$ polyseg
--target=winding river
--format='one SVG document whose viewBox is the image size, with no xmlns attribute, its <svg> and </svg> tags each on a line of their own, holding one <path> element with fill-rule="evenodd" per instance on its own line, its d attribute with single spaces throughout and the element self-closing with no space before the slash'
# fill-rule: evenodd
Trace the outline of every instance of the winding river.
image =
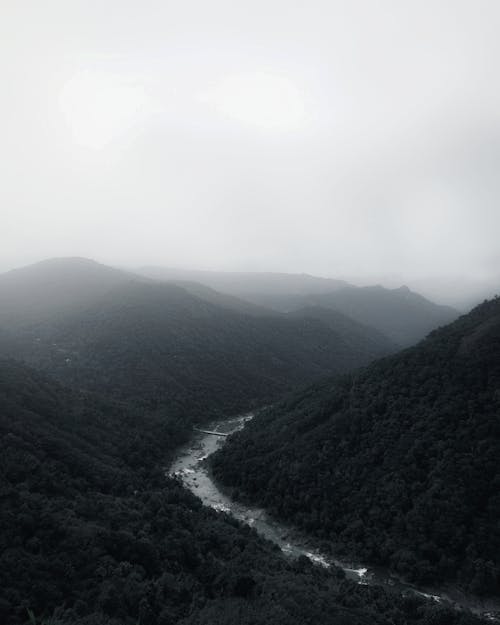
<svg viewBox="0 0 500 625">
<path fill-rule="evenodd" d="M 326 567 L 335 565 L 343 569 L 347 577 L 361 584 L 380 585 L 402 593 L 420 595 L 431 601 L 448 604 L 458 609 L 466 608 L 490 622 L 500 622 L 500 603 L 481 600 L 467 596 L 453 588 L 438 592 L 428 589 L 420 589 L 404 582 L 393 576 L 385 569 L 370 567 L 358 563 L 341 561 L 325 555 L 311 546 L 312 542 L 307 536 L 273 519 L 261 508 L 247 506 L 233 500 L 221 491 L 210 475 L 205 460 L 226 442 L 226 436 L 218 436 L 211 433 L 196 431 L 190 442 L 179 450 L 177 456 L 171 466 L 169 473 L 180 478 L 185 486 L 201 499 L 203 504 L 227 513 L 252 527 L 262 536 L 278 545 L 282 552 L 290 557 L 306 556 L 316 564 Z M 249 414 L 212 423 L 207 427 L 208 431 L 227 435 L 244 428 L 253 415 Z"/>
</svg>

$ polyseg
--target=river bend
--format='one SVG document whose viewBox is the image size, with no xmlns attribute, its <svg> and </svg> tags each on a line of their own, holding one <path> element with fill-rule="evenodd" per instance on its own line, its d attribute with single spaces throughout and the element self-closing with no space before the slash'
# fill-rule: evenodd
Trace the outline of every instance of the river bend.
<svg viewBox="0 0 500 625">
<path fill-rule="evenodd" d="M 210 475 L 205 460 L 227 441 L 227 437 L 214 435 L 213 433 L 230 434 L 244 428 L 246 423 L 254 416 L 250 414 L 231 418 L 211 423 L 206 429 L 212 433 L 194 431 L 191 441 L 180 449 L 170 468 L 169 474 L 180 478 L 185 486 L 201 499 L 203 504 L 227 513 L 254 528 L 260 535 L 273 542 L 289 557 L 305 556 L 315 563 L 327 567 L 335 565 L 343 569 L 347 577 L 361 584 L 380 585 L 405 594 L 415 594 L 425 597 L 429 600 L 449 604 L 458 609 L 466 608 L 490 622 L 500 622 L 500 604 L 469 597 L 455 589 L 447 589 L 445 592 L 419 588 L 403 582 L 384 569 L 371 567 L 358 563 L 341 561 L 323 554 L 312 546 L 313 541 L 304 534 L 292 529 L 270 517 L 263 508 L 248 506 L 232 500 L 229 496 L 221 491 Z"/>
</svg>

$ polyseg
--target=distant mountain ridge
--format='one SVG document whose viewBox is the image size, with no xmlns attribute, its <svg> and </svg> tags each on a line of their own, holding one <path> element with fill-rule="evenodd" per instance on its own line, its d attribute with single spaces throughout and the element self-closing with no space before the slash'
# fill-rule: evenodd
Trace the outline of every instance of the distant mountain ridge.
<svg viewBox="0 0 500 625">
<path fill-rule="evenodd" d="M 375 328 L 393 342 L 402 346 L 408 346 L 423 338 L 432 330 L 455 319 L 459 313 L 451 307 L 438 305 L 411 291 L 405 286 L 395 289 L 389 289 L 379 286 L 356 287 L 342 280 L 320 278 L 303 274 L 255 273 L 189 271 L 147 266 L 138 272 L 147 277 L 169 281 L 182 279 L 195 281 L 227 294 L 247 300 L 257 306 L 270 308 L 280 312 L 291 312 L 309 307 L 331 308 L 362 324 Z"/>
<path fill-rule="evenodd" d="M 130 280 L 148 280 L 131 273 L 110 267 L 89 259 L 78 257 L 48 259 L 32 265 L 9 271 L 0 275 L 0 325 L 19 326 L 76 310 L 106 293 L 111 289 Z"/>
<path fill-rule="evenodd" d="M 176 414 L 229 414 L 268 402 L 297 386 L 330 374 L 348 370 L 394 350 L 394 346 L 375 332 L 372 342 L 365 340 L 370 331 L 349 320 L 327 323 L 311 316 L 290 316 L 272 312 L 194 283 L 175 284 L 155 281 L 79 259 L 60 259 L 28 267 L 12 275 L 0 276 L 0 351 L 9 356 L 19 358 L 54 375 L 62 382 L 73 387 L 89 389 L 144 406 L 170 411 Z M 15 288 L 15 276 L 21 277 L 18 293 Z M 51 296 L 48 302 L 45 296 L 45 284 Z M 77 289 L 81 280 L 84 288 Z"/>
<path fill-rule="evenodd" d="M 216 290 L 252 301 L 265 306 L 265 302 L 256 302 L 255 298 L 270 296 L 294 294 L 326 293 L 349 285 L 342 280 L 318 277 L 307 274 L 301 274 L 270 272 L 221 272 L 198 270 L 189 270 L 151 266 L 146 266 L 137 270 L 139 274 L 153 279 L 170 281 L 183 280 L 197 282 L 204 284 Z"/>
<path fill-rule="evenodd" d="M 404 286 L 394 289 L 387 289 L 378 285 L 370 287 L 345 287 L 329 294 L 311 295 L 296 300 L 295 305 L 307 304 L 326 307 L 336 310 L 361 323 L 373 326 L 392 340 L 402 346 L 408 346 L 423 338 L 431 331 L 454 320 L 458 315 L 458 311 L 450 307 L 435 304 Z"/>
<path fill-rule="evenodd" d="M 251 302 L 229 294 L 223 293 L 198 282 L 177 280 L 170 280 L 169 283 L 181 287 L 191 294 L 203 300 L 224 308 L 234 311 L 255 316 L 277 316 L 278 311 L 255 304 Z"/>
</svg>

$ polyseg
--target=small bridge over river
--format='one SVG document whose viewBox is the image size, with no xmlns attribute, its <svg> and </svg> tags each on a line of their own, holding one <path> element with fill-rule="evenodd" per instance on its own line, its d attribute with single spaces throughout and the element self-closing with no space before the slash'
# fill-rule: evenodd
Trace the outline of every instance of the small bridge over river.
<svg viewBox="0 0 500 625">
<path fill-rule="evenodd" d="M 223 437 L 227 437 L 229 433 L 224 433 L 216 431 L 212 431 L 204 429 L 199 428 L 195 426 L 193 428 L 194 431 L 206 434 L 218 436 Z"/>
</svg>

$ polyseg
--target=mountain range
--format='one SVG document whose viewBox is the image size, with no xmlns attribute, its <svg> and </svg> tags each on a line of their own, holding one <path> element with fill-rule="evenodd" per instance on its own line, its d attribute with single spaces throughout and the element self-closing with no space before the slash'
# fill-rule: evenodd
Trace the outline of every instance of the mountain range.
<svg viewBox="0 0 500 625">
<path fill-rule="evenodd" d="M 430 331 L 455 319 L 459 314 L 453 307 L 438 305 L 405 287 L 388 289 L 381 286 L 357 287 L 344 281 L 311 276 L 306 274 L 254 273 L 192 271 L 155 267 L 145 267 L 138 270 L 141 275 L 164 281 L 194 281 L 232 296 L 245 299 L 255 305 L 281 312 L 291 312 L 313 306 L 335 310 L 362 324 L 373 327 L 399 346 L 408 346 L 425 337 Z"/>
<path fill-rule="evenodd" d="M 388 623 L 478 625 L 474 616 L 377 587 L 361 587 L 344 578 L 342 570 L 314 567 L 306 557 L 290 562 L 252 530 L 226 515 L 205 507 L 175 479 L 165 477 L 165 466 L 196 424 L 279 400 L 283 394 L 314 381 L 316 385 L 265 411 L 215 459 L 214 471 L 225 481 L 325 542 L 389 564 L 402 575 L 430 579 L 448 576 L 454 566 L 462 581 L 478 592 L 494 593 L 497 538 L 495 526 L 498 454 L 494 415 L 498 378 L 495 362 L 498 309 L 494 307 L 431 334 L 424 343 L 391 357 L 398 345 L 372 324 L 361 322 L 320 300 L 354 287 L 304 276 L 253 276 L 254 285 L 267 281 L 267 294 L 297 300 L 292 309 L 269 308 L 240 292 L 222 292 L 186 276 L 165 281 L 101 265 L 85 258 L 54 259 L 0 275 L 0 526 L 0 621 L 17 625 L 35 623 L 61 625 L 210 625 L 214 624 L 272 625 L 384 625 Z M 429 504 L 426 455 L 441 463 L 433 480 L 435 496 Z M 432 508 L 442 520 L 428 536 L 422 516 Z M 389 472 L 386 481 L 377 466 L 382 457 Z M 453 405 L 442 417 L 440 396 Z M 455 355 L 465 366 L 445 365 Z M 449 505 L 438 505 L 455 488 Z M 414 308 L 423 305 L 417 297 L 408 299 Z M 387 520 L 393 514 L 399 535 Z M 342 506 L 332 503 L 339 492 Z M 472 506 L 480 512 L 471 520 Z M 415 499 L 414 513 L 407 506 Z"/>
<path fill-rule="evenodd" d="M 146 409 L 164 410 L 187 421 L 204 416 L 235 413 L 273 400 L 296 386 L 329 374 L 349 370 L 395 349 L 394 344 L 378 332 L 336 313 L 323 320 L 314 314 L 278 314 L 195 283 L 165 283 L 127 273 L 84 259 L 73 258 L 51 260 L 0 276 L 0 347 L 4 355 L 21 359 L 53 375 L 64 384 L 103 393 Z"/>
</svg>

